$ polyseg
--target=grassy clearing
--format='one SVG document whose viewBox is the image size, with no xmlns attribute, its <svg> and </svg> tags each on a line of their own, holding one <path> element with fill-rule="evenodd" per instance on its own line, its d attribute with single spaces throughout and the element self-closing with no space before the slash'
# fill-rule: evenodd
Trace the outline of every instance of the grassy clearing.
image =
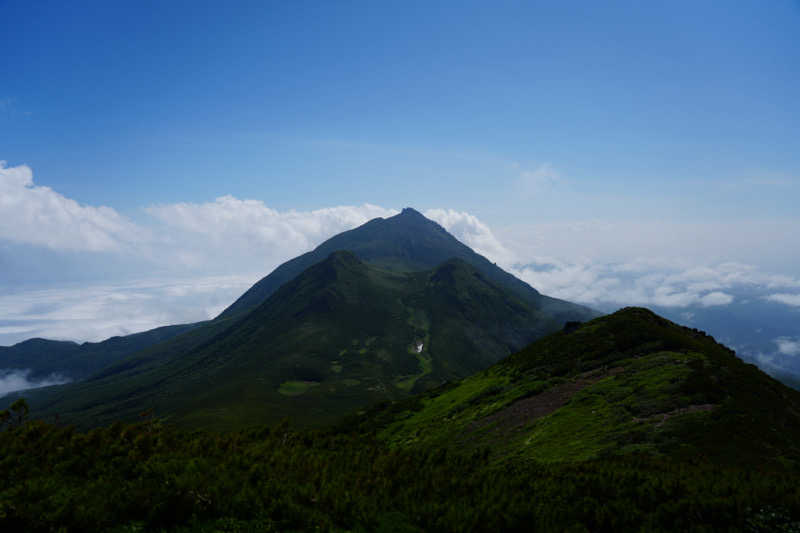
<svg viewBox="0 0 800 533">
<path fill-rule="evenodd" d="M 285 396 L 298 396 L 303 394 L 312 388 L 318 386 L 319 382 L 305 381 L 287 381 L 282 383 L 278 389 L 279 393 Z"/>
<path fill-rule="evenodd" d="M 483 372 L 465 380 L 455 387 L 439 395 L 422 400 L 422 408 L 416 412 L 410 412 L 379 434 L 380 438 L 394 444 L 410 444 L 423 441 L 431 442 L 452 436 L 453 432 L 484 412 L 491 410 L 492 405 L 481 405 L 479 409 L 463 408 L 473 402 L 484 397 L 486 393 L 503 387 L 509 382 L 507 377 Z M 441 425 L 446 421 L 446 428 Z"/>
</svg>

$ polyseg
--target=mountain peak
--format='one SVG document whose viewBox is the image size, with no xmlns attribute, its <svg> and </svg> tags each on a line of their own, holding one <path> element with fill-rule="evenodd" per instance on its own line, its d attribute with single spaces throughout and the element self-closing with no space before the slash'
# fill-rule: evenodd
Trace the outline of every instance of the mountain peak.
<svg viewBox="0 0 800 533">
<path fill-rule="evenodd" d="M 414 209 L 410 207 L 404 207 L 399 215 L 400 216 L 411 217 L 426 218 L 421 213 Z"/>
<path fill-rule="evenodd" d="M 435 231 L 438 233 L 445 232 L 438 223 L 426 217 L 418 211 L 410 207 L 406 207 L 398 214 L 385 220 L 391 225 L 399 225 L 398 227 L 408 229 L 412 228 L 415 232 L 424 229 L 424 231 Z"/>
<path fill-rule="evenodd" d="M 307 268 L 326 259 L 332 252 L 346 250 L 353 253 L 359 261 L 387 270 L 398 272 L 417 272 L 432 269 L 453 258 L 458 258 L 469 264 L 485 278 L 500 286 L 511 289 L 519 298 L 532 304 L 547 314 L 551 312 L 558 321 L 566 321 L 578 318 L 585 319 L 595 315 L 590 310 L 564 302 L 545 298 L 529 285 L 503 270 L 459 241 L 439 224 L 409 206 L 392 217 L 374 219 L 358 227 L 341 233 L 330 238 L 311 251 L 283 264 L 257 283 L 221 314 L 223 319 L 256 307 L 279 288 Z"/>
</svg>

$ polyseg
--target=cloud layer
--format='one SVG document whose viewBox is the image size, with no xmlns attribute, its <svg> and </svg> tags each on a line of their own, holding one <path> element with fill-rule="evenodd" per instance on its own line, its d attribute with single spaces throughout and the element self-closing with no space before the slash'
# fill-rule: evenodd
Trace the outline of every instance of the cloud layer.
<svg viewBox="0 0 800 533">
<path fill-rule="evenodd" d="M 735 299 L 734 294 L 744 292 L 757 292 L 755 297 L 793 305 L 793 299 L 775 296 L 792 296 L 768 294 L 777 287 L 800 287 L 800 279 L 782 275 L 774 275 L 761 272 L 753 266 L 739 263 L 722 263 L 715 265 L 693 266 L 689 263 L 671 260 L 659 260 L 655 258 L 615 263 L 601 263 L 595 262 L 577 263 L 560 261 L 552 258 L 539 258 L 538 261 L 510 269 L 519 277 L 547 294 L 569 300 L 591 304 L 614 303 L 622 305 L 653 305 L 669 307 L 686 307 L 699 305 L 705 307 L 731 304 Z"/>
<path fill-rule="evenodd" d="M 0 162 L 0 239 L 48 247 L 53 249 L 87 251 L 118 251 L 148 238 L 146 232 L 111 208 L 84 206 L 46 187 L 33 185 L 33 172 L 26 164 L 9 168 L 4 160 Z"/>
<path fill-rule="evenodd" d="M 800 354 L 800 339 L 795 339 L 784 337 L 782 337 L 775 340 L 778 347 L 778 352 L 784 355 L 795 356 Z"/>
<path fill-rule="evenodd" d="M 224 196 L 209 202 L 154 205 L 144 208 L 145 220 L 138 224 L 109 207 L 85 206 L 46 187 L 34 185 L 32 169 L 23 165 L 11 168 L 0 162 L 0 244 L 11 242 L 77 255 L 103 273 L 104 283 L 74 286 L 58 280 L 59 262 L 54 260 L 50 270 L 59 283 L 56 289 L 12 287 L 0 276 L 0 345 L 35 336 L 80 340 L 97 340 L 172 323 L 192 322 L 213 317 L 252 283 L 285 261 L 311 249 L 329 237 L 375 218 L 393 216 L 399 210 L 375 205 L 341 206 L 305 211 L 272 209 L 260 201 Z M 742 301 L 743 296 L 800 308 L 800 280 L 791 276 L 767 273 L 744 261 L 712 261 L 694 249 L 713 249 L 709 242 L 726 244 L 708 257 L 726 256 L 747 246 L 732 247 L 725 242 L 729 233 L 748 244 L 763 228 L 748 225 L 742 228 L 609 222 L 534 223 L 497 232 L 471 213 L 444 208 L 434 208 L 423 211 L 461 241 L 546 294 L 592 305 L 648 305 L 691 309 L 720 307 Z M 151 278 L 134 282 L 114 276 L 117 266 L 110 258 L 123 258 L 126 264 L 135 258 Z M 545 164 L 525 179 L 550 183 L 560 179 L 553 169 Z M 777 222 L 768 228 L 777 248 L 783 246 L 785 223 Z M 0 245 L 0 266 L 4 261 Z"/>
<path fill-rule="evenodd" d="M 99 341 L 115 335 L 124 335 L 165 325 L 195 322 L 213 318 L 255 282 L 259 278 L 251 276 L 215 276 L 199 278 L 152 280 L 84 285 L 75 285 L 50 289 L 6 291 L 0 295 L 0 345 L 7 345 L 32 337 L 80 341 Z"/>
<path fill-rule="evenodd" d="M 0 369 L 0 397 L 4 396 L 10 392 L 61 384 L 69 382 L 69 379 L 57 374 L 53 374 L 41 380 L 34 379 L 34 380 L 29 379 L 30 369 Z"/>
<path fill-rule="evenodd" d="M 778 293 L 774 294 L 770 294 L 767 299 L 778 302 L 788 305 L 793 306 L 800 306 L 800 293 Z"/>
<path fill-rule="evenodd" d="M 499 264 L 507 267 L 513 264 L 516 259 L 513 253 L 500 243 L 488 226 L 471 214 L 450 209 L 428 209 L 423 214 L 427 217 L 437 222 L 458 239 L 482 255 Z"/>
</svg>

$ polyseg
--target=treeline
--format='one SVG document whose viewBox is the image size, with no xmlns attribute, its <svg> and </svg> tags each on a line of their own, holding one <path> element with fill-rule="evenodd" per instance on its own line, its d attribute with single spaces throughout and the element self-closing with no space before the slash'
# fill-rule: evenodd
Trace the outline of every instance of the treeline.
<svg viewBox="0 0 800 533">
<path fill-rule="evenodd" d="M 286 425 L 231 433 L 193 432 L 166 427 L 153 420 L 133 425 L 118 424 L 85 432 L 42 422 L 17 421 L 0 433 L 0 531 L 375 531 L 379 532 L 424 531 L 800 531 L 800 488 L 797 472 L 725 468 L 699 460 L 679 463 L 666 458 L 635 456 L 572 464 L 550 465 L 510 461 L 498 462 L 487 449 L 461 454 L 445 449 L 413 450 L 390 449 L 370 438 L 342 431 L 296 432 Z"/>
</svg>

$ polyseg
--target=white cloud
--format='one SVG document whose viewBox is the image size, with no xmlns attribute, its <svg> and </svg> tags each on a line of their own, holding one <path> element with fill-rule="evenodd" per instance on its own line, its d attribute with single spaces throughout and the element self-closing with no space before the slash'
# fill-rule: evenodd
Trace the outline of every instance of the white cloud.
<svg viewBox="0 0 800 533">
<path fill-rule="evenodd" d="M 733 302 L 734 299 L 732 295 L 720 291 L 717 291 L 706 294 L 705 296 L 700 297 L 700 304 L 705 307 L 715 306 L 722 305 L 727 305 Z"/>
<path fill-rule="evenodd" d="M 765 297 L 767 300 L 781 303 L 792 306 L 800 306 L 800 294 L 784 293 L 777 293 L 775 294 L 771 294 Z"/>
<path fill-rule="evenodd" d="M 225 196 L 208 203 L 183 203 L 151 206 L 144 210 L 160 223 L 160 231 L 166 241 L 160 248 L 166 248 L 175 261 L 186 266 L 206 268 L 211 264 L 223 263 L 227 270 L 247 265 L 249 271 L 255 268 L 266 273 L 284 261 L 312 249 L 329 237 L 362 224 L 373 218 L 392 216 L 398 211 L 368 204 L 360 206 L 340 206 L 309 211 L 278 211 L 257 200 L 243 200 L 230 196 Z"/>
<path fill-rule="evenodd" d="M 0 316 L 7 325 L 0 327 L 0 345 L 9 345 L 31 337 L 81 341 L 99 341 L 115 335 L 125 335 L 165 325 L 201 321 L 215 317 L 258 279 L 260 275 L 250 276 L 218 276 L 189 279 L 146 280 L 134 282 L 72 286 L 43 290 L 19 290 L 0 294 Z"/>
<path fill-rule="evenodd" d="M 341 206 L 310 211 L 293 211 L 280 212 L 270 208 L 258 200 L 241 200 L 229 195 L 211 202 L 199 204 L 185 203 L 158 205 L 146 208 L 147 212 L 169 227 L 203 235 L 216 245 L 224 244 L 232 238 L 259 246 L 272 246 L 288 241 L 293 248 L 307 250 L 332 235 L 359 225 L 375 217 L 386 217 L 396 214 L 397 210 L 366 204 L 362 206 Z"/>
<path fill-rule="evenodd" d="M 171 323 L 196 321 L 214 316 L 252 283 L 283 262 L 315 247 L 327 238 L 375 218 L 393 216 L 398 210 L 369 204 L 302 211 L 277 211 L 261 201 L 224 196 L 210 202 L 155 205 L 143 209 L 150 218 L 141 227 L 107 207 L 84 206 L 46 187 L 35 186 L 31 169 L 26 166 L 9 167 L 0 163 L 0 239 L 60 250 L 111 252 L 81 256 L 94 265 L 104 257 L 122 257 L 127 265 L 134 257 L 163 281 L 64 287 L 52 291 L 0 292 L 0 344 L 31 335 L 92 341 Z M 759 226 L 747 223 L 739 226 L 593 220 L 540 223 L 495 231 L 471 213 L 438 207 L 424 212 L 473 249 L 522 278 L 545 294 L 588 304 L 651 305 L 677 307 L 730 305 L 745 287 L 751 296 L 800 306 L 800 278 L 770 273 L 738 259 L 730 260 L 731 252 L 749 247 L 757 238 L 789 251 L 795 250 L 792 221 Z M 553 183 L 561 178 L 551 166 L 544 165 L 526 175 L 534 182 Z M 723 260 L 705 260 L 699 251 L 716 247 Z M 238 281 L 225 281 L 219 273 L 229 274 Z M 113 281 L 113 265 L 108 276 Z"/>
<path fill-rule="evenodd" d="M 143 230 L 111 208 L 84 206 L 46 187 L 34 185 L 32 171 L 26 164 L 9 168 L 4 160 L 0 162 L 0 239 L 49 247 L 54 249 L 88 251 L 119 251 L 146 238 Z"/>
<path fill-rule="evenodd" d="M 780 337 L 775 340 L 776 345 L 777 343 L 779 353 L 792 356 L 796 355 L 800 355 L 800 339 L 794 339 L 786 337 Z"/>
<path fill-rule="evenodd" d="M 30 369 L 0 369 L 0 397 L 4 396 L 10 392 L 61 384 L 69 382 L 71 380 L 57 374 L 52 374 L 42 379 L 29 379 Z"/>
<path fill-rule="evenodd" d="M 148 262 L 159 268 L 173 271 L 222 272 L 267 272 L 287 259 L 308 251 L 328 237 L 359 225 L 373 218 L 392 216 L 398 211 L 368 204 L 358 206 L 340 206 L 308 211 L 278 211 L 257 200 L 243 200 L 230 196 L 221 197 L 212 202 L 156 205 L 144 209 L 151 217 L 149 226 L 138 225 L 109 207 L 85 206 L 46 187 L 35 185 L 31 168 L 25 165 L 10 167 L 0 161 L 0 240 L 45 247 L 54 250 L 122 253 Z"/>
<path fill-rule="evenodd" d="M 707 221 L 677 221 L 654 216 L 649 218 L 622 220 L 595 219 L 560 221 L 541 221 L 533 217 L 525 219 L 519 218 L 509 225 L 493 228 L 499 240 L 521 257 L 524 263 L 532 262 L 534 258 L 545 256 L 556 257 L 565 262 L 582 263 L 629 263 L 639 261 L 653 261 L 689 269 L 698 265 L 719 265 L 731 263 L 736 271 L 748 275 L 738 267 L 744 265 L 758 265 L 750 275 L 768 272 L 784 272 L 784 276 L 770 274 L 776 283 L 784 286 L 786 276 L 800 266 L 800 248 L 795 241 L 799 219 Z"/>
<path fill-rule="evenodd" d="M 776 286 L 794 286 L 799 282 L 795 278 L 765 274 L 749 265 L 728 262 L 715 265 L 691 266 L 683 262 L 670 259 L 661 261 L 651 258 L 618 263 L 582 262 L 567 262 L 548 257 L 541 257 L 530 263 L 513 268 L 512 272 L 546 294 L 569 300 L 596 305 L 604 303 L 624 305 L 655 305 L 669 307 L 687 307 L 697 305 L 705 307 L 728 305 L 735 301 L 731 292 L 750 291 L 765 291 Z"/>
<path fill-rule="evenodd" d="M 437 222 L 458 239 L 479 253 L 505 267 L 512 265 L 515 261 L 514 255 L 497 239 L 487 225 L 471 214 L 450 209 L 429 209 L 424 212 L 424 216 Z"/>
</svg>

